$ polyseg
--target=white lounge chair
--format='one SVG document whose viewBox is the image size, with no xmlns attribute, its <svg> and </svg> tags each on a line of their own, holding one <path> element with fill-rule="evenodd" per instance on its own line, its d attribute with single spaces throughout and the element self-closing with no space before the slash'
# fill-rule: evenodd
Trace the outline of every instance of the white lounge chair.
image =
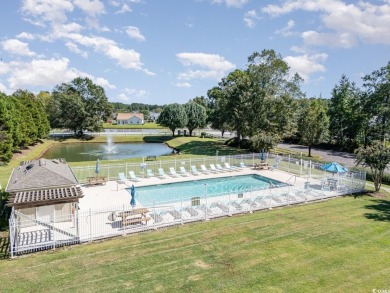
<svg viewBox="0 0 390 293">
<path fill-rule="evenodd" d="M 210 171 L 204 166 L 206 165 L 201 165 L 200 168 L 201 166 L 200 172 L 204 173 L 205 174 L 210 174 Z"/>
<path fill-rule="evenodd" d="M 214 164 L 213 164 L 208 165 L 210 166 L 210 171 L 214 173 L 218 173 L 223 171 L 217 169 Z"/>
<path fill-rule="evenodd" d="M 169 170 L 170 173 L 169 174 L 170 176 L 175 177 L 179 177 L 179 173 L 178 175 L 176 171 L 174 168 L 175 167 L 170 167 Z"/>
<path fill-rule="evenodd" d="M 226 168 L 227 169 L 231 171 L 237 171 L 241 169 L 239 168 L 234 166 L 230 166 L 230 164 L 226 162 L 224 163 Z"/>
<path fill-rule="evenodd" d="M 166 179 L 169 178 L 165 173 L 163 169 L 161 168 L 158 169 L 158 175 L 159 173 L 158 177 L 162 179 Z"/>
<path fill-rule="evenodd" d="M 122 182 L 126 184 L 127 179 L 124 173 L 120 173 L 118 174 L 119 178 L 119 182 Z"/>
<path fill-rule="evenodd" d="M 220 172 L 231 171 L 227 169 L 222 167 L 220 164 L 216 164 L 217 171 L 218 169 Z"/>
<path fill-rule="evenodd" d="M 133 181 L 137 182 L 140 181 L 140 178 L 135 175 L 134 171 L 129 171 L 130 180 Z"/>
<path fill-rule="evenodd" d="M 147 169 L 147 176 L 148 178 L 153 177 L 155 176 L 151 169 Z"/>
<path fill-rule="evenodd" d="M 239 168 L 246 168 L 247 167 L 244 162 L 240 162 L 240 164 Z"/>
<path fill-rule="evenodd" d="M 201 173 L 195 168 L 197 167 L 193 165 L 192 167 L 191 165 L 191 173 L 194 175 L 198 175 Z"/>
<path fill-rule="evenodd" d="M 180 166 L 180 170 L 179 174 L 182 176 L 188 176 L 188 174 L 186 170 L 183 166 Z"/>
</svg>

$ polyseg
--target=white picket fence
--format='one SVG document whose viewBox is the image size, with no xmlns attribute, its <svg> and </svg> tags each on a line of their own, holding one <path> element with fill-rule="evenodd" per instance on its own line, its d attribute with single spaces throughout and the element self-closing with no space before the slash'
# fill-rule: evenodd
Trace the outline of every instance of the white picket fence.
<svg viewBox="0 0 390 293">
<path fill-rule="evenodd" d="M 104 209 L 79 211 L 77 207 L 69 214 L 61 214 L 46 218 L 36 218 L 13 210 L 10 219 L 10 252 L 11 256 L 80 243 L 121 235 L 146 231 L 197 221 L 202 221 L 242 213 L 250 213 L 255 211 L 321 200 L 341 195 L 362 192 L 365 186 L 365 172 L 350 172 L 338 178 L 338 187 L 334 189 L 314 189 L 307 185 L 297 188 L 288 184 L 279 188 L 256 189 L 233 191 L 223 194 L 208 195 L 206 190 L 204 196 L 181 195 L 180 200 L 160 202 L 155 202 L 145 206 L 142 214 L 132 213 L 133 208 L 129 205 L 111 206 Z M 260 153 L 234 156 L 176 159 L 178 160 L 148 162 L 146 167 L 154 170 L 161 167 L 165 168 L 174 164 L 187 166 L 213 163 L 218 162 L 228 162 L 232 165 L 243 163 L 247 166 L 253 166 L 260 158 Z M 321 164 L 285 157 L 268 155 L 267 159 L 273 168 L 280 169 L 305 177 L 319 179 L 328 175 L 320 168 Z M 137 164 L 124 164 L 110 164 L 101 166 L 101 173 L 111 179 L 116 179 L 118 172 L 136 171 L 138 176 L 142 176 L 145 169 Z M 94 173 L 94 166 L 72 168 L 80 182 L 85 181 L 86 177 Z"/>
</svg>

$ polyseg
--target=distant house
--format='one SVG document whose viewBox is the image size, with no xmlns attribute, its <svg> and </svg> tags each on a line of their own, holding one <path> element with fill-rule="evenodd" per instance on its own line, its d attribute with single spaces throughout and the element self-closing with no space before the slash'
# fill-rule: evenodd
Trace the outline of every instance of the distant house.
<svg viewBox="0 0 390 293">
<path fill-rule="evenodd" d="M 144 124 L 144 115 L 141 113 L 118 113 L 116 119 L 118 125 L 137 124 Z"/>
<path fill-rule="evenodd" d="M 150 120 L 154 122 L 156 122 L 161 113 L 154 112 L 150 112 Z"/>
<path fill-rule="evenodd" d="M 11 220 L 10 230 L 14 238 L 14 242 L 11 248 L 14 253 L 23 252 L 26 248 L 33 243 L 38 248 L 48 247 L 59 241 L 69 241 L 74 243 L 78 241 L 77 219 L 79 199 L 83 197 L 84 195 L 77 179 L 71 169 L 64 160 L 60 159 L 40 159 L 38 160 L 22 162 L 19 167 L 14 169 L 6 187 L 5 191 L 9 193 L 7 206 L 12 207 Z M 52 223 L 55 219 L 56 224 Z"/>
</svg>

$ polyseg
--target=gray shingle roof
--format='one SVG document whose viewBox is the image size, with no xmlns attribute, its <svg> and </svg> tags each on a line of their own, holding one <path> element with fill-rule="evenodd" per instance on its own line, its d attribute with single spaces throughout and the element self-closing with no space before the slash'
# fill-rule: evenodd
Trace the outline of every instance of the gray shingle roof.
<svg viewBox="0 0 390 293">
<path fill-rule="evenodd" d="M 6 192 L 12 193 L 20 191 L 27 191 L 41 189 L 64 187 L 77 185 L 79 184 L 70 167 L 66 164 L 65 160 L 60 159 L 56 160 L 40 159 L 32 161 L 22 162 L 18 168 L 15 168 L 13 172 L 6 188 Z"/>
</svg>

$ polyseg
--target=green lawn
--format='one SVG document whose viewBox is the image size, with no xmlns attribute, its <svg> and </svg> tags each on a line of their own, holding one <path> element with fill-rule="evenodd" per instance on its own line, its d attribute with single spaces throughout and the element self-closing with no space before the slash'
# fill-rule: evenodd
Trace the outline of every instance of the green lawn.
<svg viewBox="0 0 390 293">
<path fill-rule="evenodd" d="M 52 251 L 33 254 L 11 260 L 0 260 L 0 281 L 2 292 L 55 292 L 59 291 L 86 292 L 122 292 L 126 290 L 133 292 L 343 292 L 370 292 L 374 289 L 389 289 L 390 259 L 390 197 L 380 198 L 364 197 L 345 197 L 318 203 L 237 216 L 132 235 L 85 245 L 78 245 Z"/>
</svg>

